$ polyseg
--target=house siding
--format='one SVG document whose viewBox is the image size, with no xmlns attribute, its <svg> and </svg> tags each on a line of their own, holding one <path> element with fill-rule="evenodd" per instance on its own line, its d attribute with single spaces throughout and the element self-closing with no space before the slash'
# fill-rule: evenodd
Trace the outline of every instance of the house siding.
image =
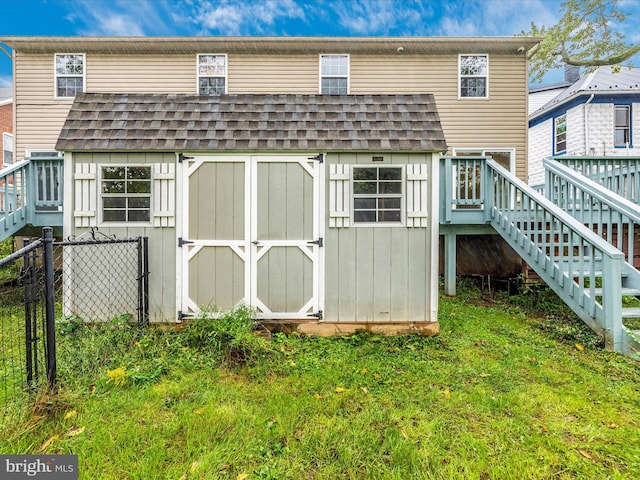
<svg viewBox="0 0 640 480">
<path fill-rule="evenodd" d="M 531 185 L 539 185 L 544 183 L 544 172 L 543 159 L 550 154 L 553 148 L 553 120 L 550 119 L 529 129 L 529 170 L 528 183 Z"/>
<path fill-rule="evenodd" d="M 458 54 L 454 52 L 448 54 L 428 55 L 376 55 L 350 54 L 350 93 L 434 93 L 441 121 L 450 151 L 455 148 L 516 148 L 516 173 L 521 179 L 527 176 L 527 136 L 525 127 L 527 119 L 527 73 L 525 56 L 489 54 L 489 99 L 458 99 Z M 161 55 L 123 55 L 86 53 L 86 92 L 167 93 L 197 93 L 196 52 L 189 54 Z M 53 148 L 73 100 L 54 98 L 54 53 L 40 54 L 15 52 L 16 78 L 21 79 L 16 86 L 17 130 L 16 146 L 18 158 L 24 158 L 25 148 Z M 228 54 L 228 93 L 319 93 L 318 54 L 295 55 L 287 54 Z"/>
</svg>

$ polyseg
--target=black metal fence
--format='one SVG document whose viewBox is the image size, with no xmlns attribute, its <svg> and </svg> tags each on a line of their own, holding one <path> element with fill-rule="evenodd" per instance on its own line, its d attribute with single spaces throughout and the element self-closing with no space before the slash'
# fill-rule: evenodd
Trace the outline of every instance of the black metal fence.
<svg viewBox="0 0 640 480">
<path fill-rule="evenodd" d="M 50 228 L 44 228 L 42 238 L 29 243 L 13 254 L 0 261 L 0 408 L 6 408 L 12 400 L 19 398 L 43 385 L 54 386 L 56 379 L 56 321 L 69 318 L 89 322 L 98 322 L 126 316 L 140 325 L 147 325 L 149 305 L 148 290 L 148 237 L 121 239 L 105 236 L 92 229 L 86 236 L 55 242 Z"/>
</svg>

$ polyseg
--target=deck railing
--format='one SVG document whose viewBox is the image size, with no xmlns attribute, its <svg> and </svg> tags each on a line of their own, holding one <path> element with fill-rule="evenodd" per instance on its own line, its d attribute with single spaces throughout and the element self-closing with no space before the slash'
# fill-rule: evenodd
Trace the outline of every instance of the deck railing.
<svg viewBox="0 0 640 480">
<path fill-rule="evenodd" d="M 635 257 L 634 246 L 635 235 L 640 224 L 640 207 L 615 192 L 605 188 L 588 177 L 583 175 L 576 175 L 576 170 L 567 166 L 553 158 L 544 159 L 545 172 L 545 196 L 556 205 L 568 213 L 619 249 L 625 253 L 625 260 L 633 266 Z M 609 175 L 607 183 L 613 178 Z M 601 180 L 605 177 L 600 175 Z M 635 174 L 626 177 L 636 176 Z"/>
<path fill-rule="evenodd" d="M 63 158 L 29 158 L 10 167 L 0 170 L 0 240 L 14 234 L 28 224 L 39 226 L 62 226 L 62 212 L 63 192 L 62 177 Z"/>
<path fill-rule="evenodd" d="M 556 157 L 548 157 L 580 173 L 589 179 L 603 186 L 609 190 L 634 203 L 640 204 L 640 157 L 577 157 L 560 156 Z"/>
</svg>

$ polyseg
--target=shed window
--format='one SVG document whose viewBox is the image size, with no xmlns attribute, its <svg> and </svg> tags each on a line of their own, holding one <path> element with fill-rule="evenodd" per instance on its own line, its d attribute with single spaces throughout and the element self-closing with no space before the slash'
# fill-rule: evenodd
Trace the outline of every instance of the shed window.
<svg viewBox="0 0 640 480">
<path fill-rule="evenodd" d="M 353 223 L 402 223 L 403 197 L 403 167 L 353 167 L 352 176 L 353 208 Z"/>
<path fill-rule="evenodd" d="M 459 58 L 459 94 L 461 98 L 488 98 L 488 55 L 461 55 Z"/>
<path fill-rule="evenodd" d="M 630 122 L 630 105 L 615 105 L 614 145 L 617 147 L 625 147 L 630 146 L 631 141 L 630 130 L 631 123 Z"/>
<path fill-rule="evenodd" d="M 56 84 L 55 96 L 62 98 L 74 98 L 76 94 L 84 91 L 85 67 L 85 58 L 84 54 L 55 54 L 55 70 Z"/>
<path fill-rule="evenodd" d="M 9 165 L 14 163 L 13 153 L 14 147 L 13 135 L 10 133 L 3 133 L 2 137 L 3 165 Z"/>
<path fill-rule="evenodd" d="M 320 94 L 348 94 L 349 66 L 349 55 L 320 55 Z"/>
<path fill-rule="evenodd" d="M 102 166 L 101 172 L 102 222 L 150 222 L 151 194 L 151 166 Z"/>
<path fill-rule="evenodd" d="M 557 117 L 554 121 L 554 154 L 566 153 L 567 139 L 566 135 L 567 123 L 566 114 Z"/>
<path fill-rule="evenodd" d="M 227 56 L 223 54 L 200 54 L 198 57 L 198 82 L 199 94 L 217 95 L 226 93 L 227 61 Z"/>
</svg>

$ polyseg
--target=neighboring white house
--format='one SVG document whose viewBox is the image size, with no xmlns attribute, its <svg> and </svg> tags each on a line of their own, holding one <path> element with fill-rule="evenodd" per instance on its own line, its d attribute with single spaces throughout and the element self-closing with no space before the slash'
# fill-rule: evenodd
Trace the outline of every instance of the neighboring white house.
<svg viewBox="0 0 640 480">
<path fill-rule="evenodd" d="M 583 73 L 575 82 L 556 91 L 557 95 L 539 107 L 539 102 L 545 90 L 532 90 L 530 100 L 528 143 L 529 162 L 528 173 L 528 182 L 532 185 L 542 184 L 544 180 L 543 158 L 550 156 L 564 155 L 579 156 L 587 156 L 598 155 L 617 156 L 640 155 L 640 128 L 634 129 L 634 117 L 640 114 L 640 68 L 624 68 L 615 74 L 610 67 L 602 67 L 592 72 Z"/>
<path fill-rule="evenodd" d="M 1 157 L 2 163 L 0 167 L 13 164 L 14 160 L 13 118 L 13 87 L 4 87 L 0 89 L 0 137 Z"/>
</svg>

